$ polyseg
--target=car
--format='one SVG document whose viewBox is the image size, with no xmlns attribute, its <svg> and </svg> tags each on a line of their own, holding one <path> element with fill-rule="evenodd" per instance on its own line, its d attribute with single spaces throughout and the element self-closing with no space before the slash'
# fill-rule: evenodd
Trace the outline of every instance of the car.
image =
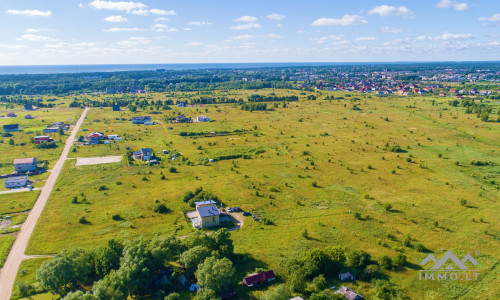
<svg viewBox="0 0 500 300">
<path fill-rule="evenodd" d="M 227 210 L 230 214 L 231 213 L 233 212 L 233 209 L 230 207 L 228 207 Z"/>
<path fill-rule="evenodd" d="M 245 216 L 249 216 L 252 214 L 250 212 L 244 211 L 242 214 Z"/>
</svg>

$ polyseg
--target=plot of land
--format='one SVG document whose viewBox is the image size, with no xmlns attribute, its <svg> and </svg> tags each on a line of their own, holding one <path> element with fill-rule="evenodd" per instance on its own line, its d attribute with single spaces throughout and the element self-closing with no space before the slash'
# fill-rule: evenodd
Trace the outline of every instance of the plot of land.
<svg viewBox="0 0 500 300">
<path fill-rule="evenodd" d="M 78 158 L 76 163 L 75 166 L 90 165 L 113 163 L 120 162 L 122 158 L 122 156 L 109 156 L 107 157 L 94 157 L 82 158 Z"/>
</svg>

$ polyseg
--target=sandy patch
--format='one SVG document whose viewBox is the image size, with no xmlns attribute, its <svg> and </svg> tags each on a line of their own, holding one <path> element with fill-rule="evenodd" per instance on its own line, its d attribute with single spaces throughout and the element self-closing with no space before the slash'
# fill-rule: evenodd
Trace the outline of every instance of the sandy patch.
<svg viewBox="0 0 500 300">
<path fill-rule="evenodd" d="M 122 158 L 122 156 L 110 156 L 106 157 L 97 157 L 81 158 L 77 158 L 76 166 L 89 165 L 103 164 L 120 162 Z"/>
</svg>

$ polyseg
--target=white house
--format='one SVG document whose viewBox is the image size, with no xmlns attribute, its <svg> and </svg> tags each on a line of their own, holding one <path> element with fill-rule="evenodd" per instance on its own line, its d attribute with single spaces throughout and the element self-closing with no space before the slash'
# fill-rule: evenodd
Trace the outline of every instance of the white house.
<svg viewBox="0 0 500 300">
<path fill-rule="evenodd" d="M 15 188 L 24 187 L 27 185 L 28 181 L 28 176 L 26 175 L 22 176 L 10 177 L 6 179 L 5 178 L 4 184 L 5 188 Z"/>
<path fill-rule="evenodd" d="M 198 116 L 197 118 L 197 122 L 208 122 L 212 119 L 208 117 L 207 117 L 203 115 L 202 116 Z"/>
<path fill-rule="evenodd" d="M 37 169 L 37 158 L 22 158 L 20 159 L 15 159 L 13 163 L 15 168 L 15 171 L 20 172 L 36 171 Z"/>
</svg>

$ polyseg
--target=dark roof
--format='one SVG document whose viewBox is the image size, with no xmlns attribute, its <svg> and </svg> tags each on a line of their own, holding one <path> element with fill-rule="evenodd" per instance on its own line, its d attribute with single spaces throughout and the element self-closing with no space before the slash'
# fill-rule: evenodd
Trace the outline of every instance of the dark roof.
<svg viewBox="0 0 500 300">
<path fill-rule="evenodd" d="M 152 149 L 148 148 L 141 148 L 141 151 L 143 155 L 151 155 L 152 153 Z"/>
<path fill-rule="evenodd" d="M 196 208 L 201 218 L 205 217 L 216 216 L 220 215 L 220 211 L 217 209 L 216 205 L 210 205 L 206 206 L 199 206 Z"/>
<path fill-rule="evenodd" d="M 266 271 L 261 273 L 249 275 L 243 279 L 246 285 L 250 286 L 264 282 L 266 282 L 271 279 L 275 279 L 275 275 L 273 271 L 271 269 L 270 271 Z"/>
<path fill-rule="evenodd" d="M 335 293 L 340 293 L 344 295 L 345 298 L 349 300 L 357 300 L 364 299 L 363 296 L 362 296 L 358 294 L 354 291 L 347 287 L 343 286 Z"/>
<path fill-rule="evenodd" d="M 6 129 L 17 129 L 19 126 L 19 124 L 9 124 L 7 125 L 3 125 L 3 128 Z"/>
</svg>

